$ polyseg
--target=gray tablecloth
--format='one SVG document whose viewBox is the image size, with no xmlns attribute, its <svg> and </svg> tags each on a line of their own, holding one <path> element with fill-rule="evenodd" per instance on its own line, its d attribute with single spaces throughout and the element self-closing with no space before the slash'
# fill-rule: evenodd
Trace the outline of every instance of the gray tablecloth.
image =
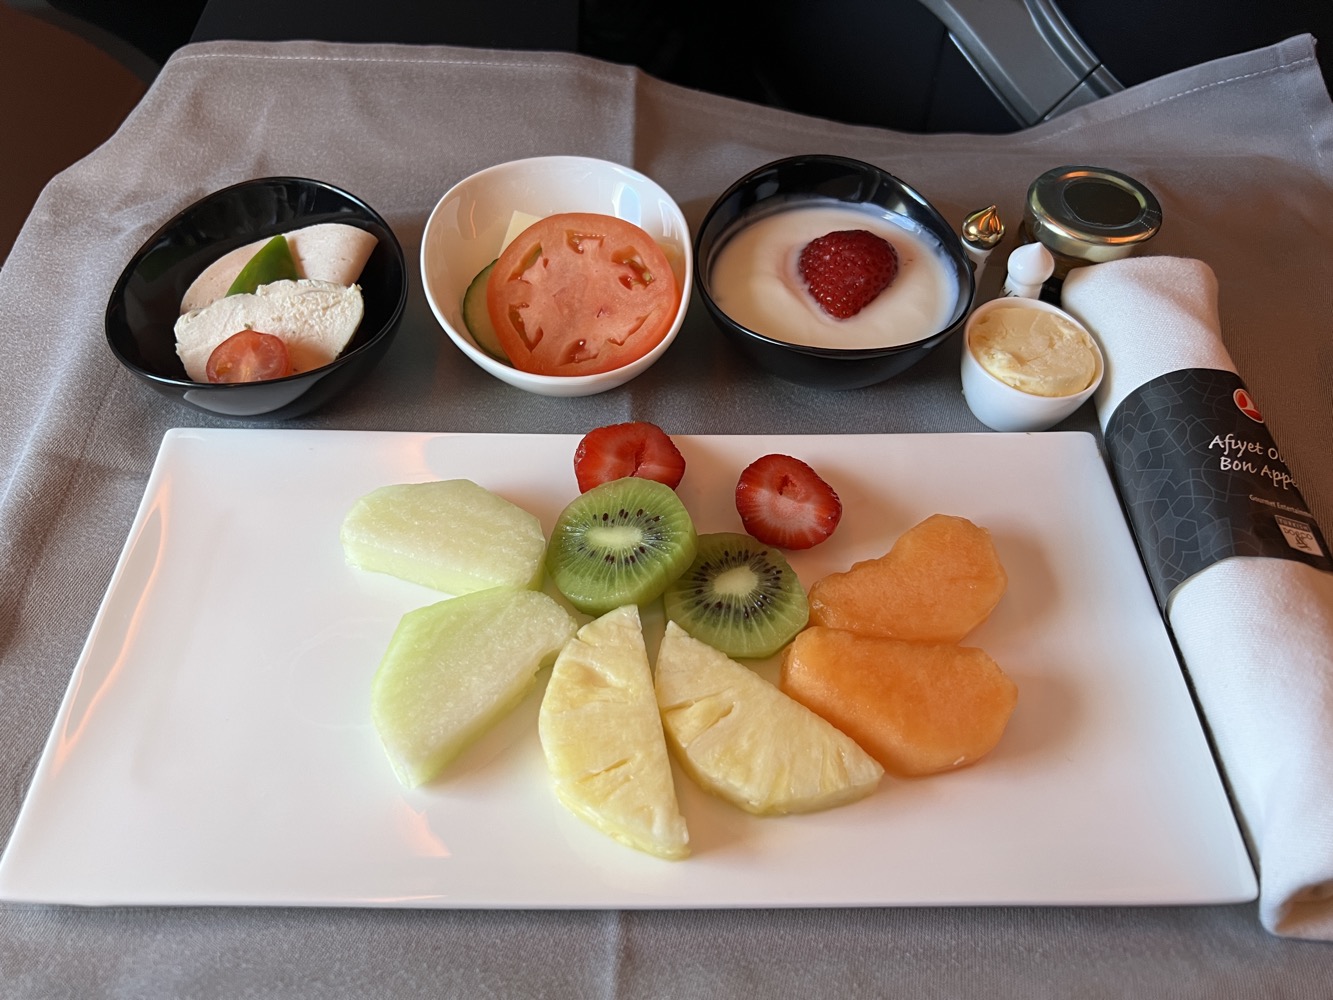
<svg viewBox="0 0 1333 1000">
<path fill-rule="evenodd" d="M 355 191 L 388 218 L 414 261 L 425 217 L 441 193 L 471 171 L 509 158 L 556 153 L 588 154 L 627 163 L 653 176 L 681 202 L 692 225 L 727 183 L 766 160 L 797 152 L 835 152 L 876 162 L 916 185 L 953 221 L 993 201 L 1016 223 L 1028 181 L 1053 165 L 1093 162 L 1143 179 L 1162 200 L 1166 221 L 1152 251 L 1205 259 L 1220 277 L 1224 338 L 1326 534 L 1333 538 L 1333 372 L 1329 224 L 1333 200 L 1333 112 L 1307 37 L 1178 73 L 1015 136 L 910 136 L 819 121 L 670 87 L 633 71 L 572 56 L 392 46 L 207 42 L 178 52 L 119 133 L 46 189 L 0 275 L 0 566 L 0 837 L 6 839 L 167 427 L 215 422 L 163 399 L 124 373 L 104 347 L 100 318 L 123 263 L 158 225 L 199 196 L 233 181 L 269 173 L 315 176 Z M 719 997 L 1333 997 L 1333 946 L 1277 939 L 1261 930 L 1253 905 L 1199 908 L 805 910 L 670 912 L 535 912 L 71 908 L 0 906 L 0 995 L 19 997 Z M 416 277 L 400 339 L 369 380 L 297 426 L 418 430 L 580 432 L 601 421 L 645 417 L 678 432 L 981 431 L 959 396 L 956 342 L 898 381 L 850 394 L 800 389 L 748 370 L 696 307 L 675 346 L 647 376 L 603 396 L 571 401 L 531 396 L 494 382 L 450 347 L 429 316 Z"/>
</svg>

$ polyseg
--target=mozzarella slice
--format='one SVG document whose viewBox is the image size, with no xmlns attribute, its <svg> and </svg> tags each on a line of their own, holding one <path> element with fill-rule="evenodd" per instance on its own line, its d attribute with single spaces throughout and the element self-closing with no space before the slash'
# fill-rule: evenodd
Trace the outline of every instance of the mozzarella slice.
<svg viewBox="0 0 1333 1000">
<path fill-rule="evenodd" d="M 364 305 L 359 285 L 346 286 L 326 281 L 304 279 L 279 281 L 259 287 L 255 293 L 228 296 L 181 316 L 175 324 L 177 351 L 191 380 L 205 382 L 207 361 L 218 345 L 236 333 L 250 329 L 280 337 L 286 344 L 295 372 L 300 373 L 328 364 L 344 350 L 364 316 Z"/>
</svg>

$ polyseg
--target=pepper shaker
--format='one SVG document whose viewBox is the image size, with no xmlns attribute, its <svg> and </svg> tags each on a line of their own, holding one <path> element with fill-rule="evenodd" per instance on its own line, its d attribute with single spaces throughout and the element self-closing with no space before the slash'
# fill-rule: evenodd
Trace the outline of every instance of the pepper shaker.
<svg viewBox="0 0 1333 1000">
<path fill-rule="evenodd" d="M 1005 227 L 996 205 L 991 205 L 986 208 L 970 213 L 965 219 L 961 229 L 962 245 L 974 265 L 974 282 L 980 288 L 982 275 L 988 258 L 993 250 L 1001 241 L 1005 234 Z"/>
</svg>

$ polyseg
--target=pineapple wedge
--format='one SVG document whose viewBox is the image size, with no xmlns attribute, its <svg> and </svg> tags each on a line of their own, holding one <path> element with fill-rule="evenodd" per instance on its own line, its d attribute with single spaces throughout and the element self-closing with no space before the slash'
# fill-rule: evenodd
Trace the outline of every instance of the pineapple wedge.
<svg viewBox="0 0 1333 1000">
<path fill-rule="evenodd" d="M 573 813 L 604 833 L 631 847 L 662 858 L 675 860 L 689 856 L 688 829 L 677 803 L 671 766 L 656 702 L 638 608 L 631 604 L 607 613 L 584 626 L 557 656 L 539 713 L 539 736 L 558 799 Z"/>
<path fill-rule="evenodd" d="M 667 737 L 682 766 L 703 788 L 754 814 L 767 815 L 818 811 L 855 801 L 875 790 L 884 769 L 848 737 L 752 671 L 668 621 L 656 663 L 656 693 Z"/>
<path fill-rule="evenodd" d="M 384 486 L 360 498 L 345 517 L 339 533 L 347 561 L 360 569 L 381 572 L 457 596 L 497 586 L 540 587 L 546 542 L 540 522 L 534 515 L 471 481 L 458 479 Z"/>
<path fill-rule="evenodd" d="M 541 668 L 551 661 L 575 631 L 575 622 L 565 609 L 543 592 L 503 586 L 443 601 L 405 614 L 392 637 L 373 680 L 371 712 L 374 724 L 400 782 L 410 788 L 431 780 L 470 743 L 521 701 Z"/>
</svg>

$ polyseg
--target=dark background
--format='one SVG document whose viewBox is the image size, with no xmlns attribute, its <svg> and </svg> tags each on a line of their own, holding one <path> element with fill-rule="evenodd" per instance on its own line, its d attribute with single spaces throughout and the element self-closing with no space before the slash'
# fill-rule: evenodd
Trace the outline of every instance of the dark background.
<svg viewBox="0 0 1333 1000">
<path fill-rule="evenodd" d="M 675 0 L 670 4 L 628 3 L 623 0 L 537 0 L 522 5 L 485 0 L 441 0 L 437 2 L 326 0 L 190 0 L 129 4 L 90 0 L 52 0 L 52 6 L 101 22 L 159 62 L 187 40 L 313 38 L 332 41 L 386 41 L 574 51 L 638 66 L 654 76 L 687 86 L 852 123 L 876 125 L 907 131 L 1011 131 L 1015 125 L 949 40 L 940 22 L 915 0 L 774 0 L 764 3 L 729 0 Z M 1306 31 L 1333 41 L 1333 0 L 1057 0 L 1067 19 L 1120 82 L 1128 86 L 1210 59 L 1266 45 Z M 1321 52 L 1327 80 L 1333 61 Z"/>
</svg>

